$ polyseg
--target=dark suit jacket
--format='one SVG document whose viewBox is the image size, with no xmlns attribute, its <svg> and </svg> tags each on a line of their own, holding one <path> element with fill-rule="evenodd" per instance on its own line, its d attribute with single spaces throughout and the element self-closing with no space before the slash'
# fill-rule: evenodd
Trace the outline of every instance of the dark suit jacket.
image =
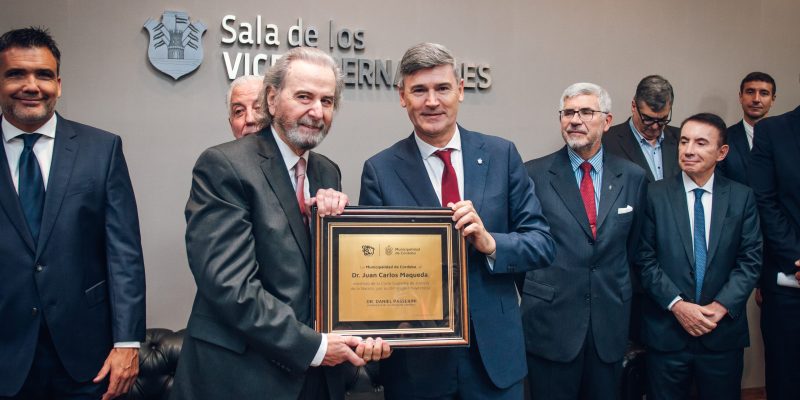
<svg viewBox="0 0 800 400">
<path fill-rule="evenodd" d="M 472 201 L 486 228 L 494 237 L 497 245 L 494 269 L 489 269 L 485 256 L 468 244 L 468 271 L 469 309 L 473 329 L 483 363 L 491 381 L 500 388 L 507 388 L 522 379 L 527 371 L 520 314 L 514 280 L 514 274 L 549 265 L 554 256 L 553 242 L 539 203 L 515 146 L 509 141 L 460 128 L 464 173 L 464 198 Z M 365 162 L 361 180 L 360 204 L 369 206 L 436 207 L 440 205 L 427 173 L 413 134 L 374 156 Z M 412 379 L 398 383 L 417 386 L 424 393 L 436 393 L 436 388 L 449 384 L 438 379 L 441 373 L 455 368 L 456 361 L 451 358 L 440 358 L 435 350 L 410 350 L 404 357 L 391 357 L 381 363 L 382 377 L 402 376 L 410 370 L 414 372 Z"/>
<path fill-rule="evenodd" d="M 627 345 L 631 290 L 630 268 L 635 256 L 635 246 L 639 239 L 637 226 L 644 208 L 646 181 L 642 169 L 626 160 L 604 152 L 602 186 L 597 223 L 597 241 L 593 237 L 566 147 L 554 153 L 526 163 L 527 172 L 533 180 L 546 218 L 550 223 L 552 235 L 556 243 L 556 259 L 549 268 L 527 272 L 523 286 L 522 309 L 527 352 L 559 363 L 573 360 L 582 349 L 590 321 L 599 356 L 605 362 L 615 362 L 623 357 Z M 633 211 L 620 214 L 628 206 Z"/>
<path fill-rule="evenodd" d="M 192 187 L 185 213 L 187 222 L 186 243 L 189 264 L 198 287 L 175 379 L 172 399 L 252 399 L 261 398 L 295 400 L 301 390 L 307 370 L 321 342 L 321 335 L 314 331 L 311 298 L 311 251 L 310 238 L 298 207 L 292 183 L 271 131 L 268 126 L 261 133 L 210 148 L 200 156 L 193 171 Z M 337 165 L 325 157 L 313 152 L 309 155 L 307 170 L 311 193 L 320 188 L 340 189 L 341 175 Z M 343 398 L 344 386 L 330 389 L 335 398 Z M 328 383 L 342 383 L 332 379 Z"/>
<path fill-rule="evenodd" d="M 797 271 L 793 261 L 800 259 L 800 170 L 797 166 L 800 159 L 800 107 L 781 115 L 764 119 L 755 125 L 754 141 L 747 178 L 757 198 L 765 241 L 765 249 L 761 288 L 800 297 L 800 290 L 777 286 L 776 277 L 779 271 L 792 275 Z"/>
<path fill-rule="evenodd" d="M 720 351 L 743 348 L 749 345 L 748 325 L 746 315 L 746 302 L 755 285 L 760 272 L 762 244 L 757 207 L 752 189 L 715 174 L 713 190 L 712 209 L 706 272 L 700 299 L 695 299 L 693 233 L 690 226 L 685 189 L 680 175 L 651 184 L 648 189 L 646 213 L 642 229 L 642 243 L 637 265 L 640 270 L 642 284 L 649 298 L 644 305 L 643 330 L 642 338 L 646 345 L 660 351 L 676 351 L 684 348 L 691 337 L 667 308 L 670 302 L 679 295 L 686 301 L 703 305 L 716 301 L 727 307 L 728 313 L 712 332 L 699 338 L 709 350 Z"/>
<path fill-rule="evenodd" d="M 65 119 L 58 115 L 54 147 L 38 244 L 34 244 L 13 183 L 4 148 L 0 146 L 0 274 L 0 320 L 4 326 L 0 331 L 0 396 L 11 396 L 21 388 L 33 360 L 41 323 L 46 323 L 62 363 L 72 378 L 79 381 L 88 381 L 98 373 L 115 342 L 143 341 L 145 334 L 145 279 L 136 204 L 119 136 Z"/>
<path fill-rule="evenodd" d="M 750 158 L 750 149 L 744 128 L 743 121 L 737 123 L 727 128 L 727 142 L 729 146 L 729 152 L 725 159 L 718 163 L 716 170 L 728 178 L 742 184 L 747 185 L 747 170 Z"/>
<path fill-rule="evenodd" d="M 604 150 L 612 154 L 630 161 L 640 166 L 645 171 L 648 182 L 653 182 L 655 179 L 638 142 L 629 124 L 630 118 L 623 123 L 613 126 L 604 135 L 602 141 Z M 661 147 L 664 172 L 663 175 L 666 178 L 679 174 L 680 170 L 678 163 L 678 143 L 680 136 L 680 129 L 672 126 L 666 126 L 663 131 L 664 133 L 664 139 Z"/>
</svg>

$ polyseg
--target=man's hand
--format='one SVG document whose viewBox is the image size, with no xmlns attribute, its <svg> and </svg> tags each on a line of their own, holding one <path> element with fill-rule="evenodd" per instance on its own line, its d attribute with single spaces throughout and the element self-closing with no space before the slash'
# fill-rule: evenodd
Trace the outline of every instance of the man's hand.
<svg viewBox="0 0 800 400">
<path fill-rule="evenodd" d="M 360 343 L 355 350 L 356 355 L 362 358 L 365 362 L 376 361 L 390 357 L 392 351 L 388 342 L 384 342 L 380 337 L 374 339 L 370 337 Z"/>
<path fill-rule="evenodd" d="M 103 395 L 102 400 L 110 400 L 129 392 L 138 374 L 139 370 L 138 348 L 113 348 L 98 374 L 93 380 L 94 384 L 103 381 L 109 374 L 109 383 L 107 391 Z"/>
<path fill-rule="evenodd" d="M 800 283 L 800 269 L 796 272 L 795 273 L 795 277 Z M 798 268 L 800 268 L 800 260 L 796 260 L 798 261 L 795 261 L 795 266 Z"/>
<path fill-rule="evenodd" d="M 755 293 L 755 301 L 758 306 L 761 307 L 763 300 L 762 294 L 760 288 L 756 288 Z"/>
<path fill-rule="evenodd" d="M 457 203 L 448 203 L 448 205 L 454 212 L 453 221 L 456 221 L 455 229 L 462 229 L 462 235 L 479 251 L 484 254 L 489 255 L 495 252 L 496 248 L 496 243 L 492 235 L 486 231 L 481 219 L 470 200 L 464 200 Z"/>
<path fill-rule="evenodd" d="M 691 335 L 695 337 L 701 336 L 710 332 L 716 328 L 717 324 L 708 318 L 713 317 L 714 312 L 704 307 L 681 300 L 680 300 L 672 306 L 672 311 L 675 316 L 684 329 Z"/>
<path fill-rule="evenodd" d="M 337 215 L 341 214 L 346 206 L 348 205 L 349 200 L 347 195 L 329 188 L 330 189 L 319 189 L 315 197 L 306 199 L 306 205 L 309 217 L 311 214 L 311 206 L 316 204 L 317 208 L 317 212 L 320 216 Z"/>
<path fill-rule="evenodd" d="M 727 309 L 720 303 L 715 301 L 705 306 L 705 308 L 715 313 L 709 318 L 712 322 L 717 323 L 727 314 Z"/>
<path fill-rule="evenodd" d="M 347 361 L 356 366 L 361 366 L 365 365 L 365 361 L 355 353 L 352 349 L 357 347 L 361 342 L 360 338 L 353 336 L 342 336 L 334 334 L 327 334 L 327 349 L 321 365 L 326 366 L 334 366 L 346 361 Z"/>
</svg>

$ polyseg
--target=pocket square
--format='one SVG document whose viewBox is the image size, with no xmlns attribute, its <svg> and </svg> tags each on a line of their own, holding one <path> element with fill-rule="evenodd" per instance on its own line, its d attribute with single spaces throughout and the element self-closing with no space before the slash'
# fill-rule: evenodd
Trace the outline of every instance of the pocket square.
<svg viewBox="0 0 800 400">
<path fill-rule="evenodd" d="M 633 207 L 629 205 L 625 206 L 627 207 L 622 208 L 618 208 L 617 213 L 620 214 L 624 214 L 629 213 L 633 211 Z"/>
</svg>

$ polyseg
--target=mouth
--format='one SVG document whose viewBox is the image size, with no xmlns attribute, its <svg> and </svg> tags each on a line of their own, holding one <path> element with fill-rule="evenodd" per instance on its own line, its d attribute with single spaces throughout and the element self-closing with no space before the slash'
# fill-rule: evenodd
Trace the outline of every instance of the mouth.
<svg viewBox="0 0 800 400">
<path fill-rule="evenodd" d="M 28 98 L 12 97 L 16 100 L 21 104 L 25 106 L 36 106 L 40 104 L 46 100 L 45 98 Z"/>
</svg>

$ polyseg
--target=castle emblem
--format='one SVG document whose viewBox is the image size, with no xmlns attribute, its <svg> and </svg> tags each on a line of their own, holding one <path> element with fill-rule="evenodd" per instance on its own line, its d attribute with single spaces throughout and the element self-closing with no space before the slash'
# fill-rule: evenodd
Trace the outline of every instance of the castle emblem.
<svg viewBox="0 0 800 400">
<path fill-rule="evenodd" d="M 203 59 L 202 37 L 206 30 L 206 25 L 199 21 L 191 22 L 187 13 L 176 11 L 165 11 L 162 15 L 160 23 L 150 17 L 143 25 L 149 32 L 148 58 L 153 67 L 170 76 L 176 80 L 198 68 Z"/>
</svg>

